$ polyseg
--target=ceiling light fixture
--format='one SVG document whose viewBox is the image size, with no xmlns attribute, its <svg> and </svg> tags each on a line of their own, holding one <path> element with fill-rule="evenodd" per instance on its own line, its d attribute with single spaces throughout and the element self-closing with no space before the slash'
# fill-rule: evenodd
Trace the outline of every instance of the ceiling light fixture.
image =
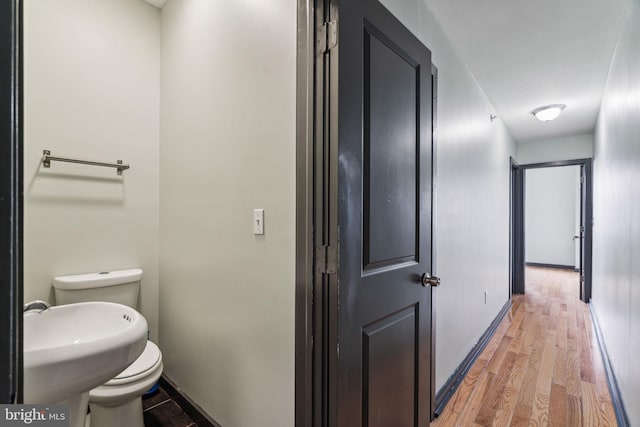
<svg viewBox="0 0 640 427">
<path fill-rule="evenodd" d="M 553 105 L 548 105 L 537 108 L 531 111 L 531 114 L 535 116 L 539 120 L 545 122 L 553 120 L 558 117 L 562 110 L 566 108 L 566 104 L 551 104 Z"/>
</svg>

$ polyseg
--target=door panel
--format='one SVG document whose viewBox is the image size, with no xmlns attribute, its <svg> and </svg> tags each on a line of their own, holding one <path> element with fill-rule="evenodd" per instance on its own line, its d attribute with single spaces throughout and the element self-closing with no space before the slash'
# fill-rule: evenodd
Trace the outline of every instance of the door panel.
<svg viewBox="0 0 640 427">
<path fill-rule="evenodd" d="M 367 203 L 364 210 L 364 251 L 365 269 L 368 269 L 416 260 L 417 250 L 416 221 L 418 214 L 416 210 L 418 198 L 415 185 L 417 150 L 416 101 L 419 88 L 416 64 L 407 61 L 400 49 L 390 47 L 365 28 L 364 109 L 364 147 L 365 153 L 364 184 L 364 199 Z M 388 218 L 403 218 L 403 222 L 390 222 Z"/>
<path fill-rule="evenodd" d="M 411 426 L 415 425 L 416 403 L 414 397 L 414 391 L 417 385 L 416 368 L 418 361 L 416 357 L 416 350 L 418 342 L 416 332 L 420 326 L 416 324 L 416 306 L 411 306 L 389 316 L 363 328 L 363 338 L 362 361 L 364 382 L 363 387 L 363 425 L 372 426 L 395 426 L 404 425 Z M 390 395 L 389 390 L 395 391 Z"/>
<path fill-rule="evenodd" d="M 329 396 L 338 426 L 429 426 L 431 391 L 431 287 L 420 284 L 423 273 L 431 272 L 432 101 L 431 90 L 431 56 L 429 50 L 417 39 L 376 0 L 340 2 L 335 5 L 340 24 L 336 73 L 338 85 L 337 115 L 338 195 L 338 265 L 336 327 L 335 395 Z"/>
</svg>

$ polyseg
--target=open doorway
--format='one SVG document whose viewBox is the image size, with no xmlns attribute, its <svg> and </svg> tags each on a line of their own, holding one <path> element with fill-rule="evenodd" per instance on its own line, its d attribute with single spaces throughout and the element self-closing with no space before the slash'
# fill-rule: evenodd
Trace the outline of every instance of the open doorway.
<svg viewBox="0 0 640 427">
<path fill-rule="evenodd" d="M 569 296 L 578 297 L 580 288 L 581 248 L 582 235 L 581 230 L 581 188 L 582 166 L 578 165 L 528 169 L 524 171 L 525 179 L 524 207 L 525 215 L 525 283 L 535 282 L 534 277 L 549 275 L 563 277 L 559 284 Z M 564 271 L 563 275 L 558 275 L 558 270 Z"/>
<path fill-rule="evenodd" d="M 585 302 L 589 302 L 591 295 L 592 185 L 591 187 L 592 159 L 579 159 L 575 160 L 519 165 L 512 161 L 511 185 L 512 189 L 511 206 L 511 263 L 512 267 L 511 284 L 512 293 L 521 294 L 526 292 L 525 287 L 527 268 L 550 268 L 574 273 L 580 299 Z"/>
</svg>

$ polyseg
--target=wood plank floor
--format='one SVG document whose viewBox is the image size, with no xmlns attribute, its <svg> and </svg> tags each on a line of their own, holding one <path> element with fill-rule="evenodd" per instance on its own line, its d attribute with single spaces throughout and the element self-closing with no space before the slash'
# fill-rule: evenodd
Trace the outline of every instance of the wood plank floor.
<svg viewBox="0 0 640 427">
<path fill-rule="evenodd" d="M 591 427 L 616 426 L 616 420 L 607 385 L 604 368 L 592 325 L 588 305 L 579 300 L 578 273 L 566 270 L 527 267 L 526 276 L 526 294 L 513 297 L 511 310 L 501 323 L 494 336 L 471 369 L 441 415 L 430 425 L 434 427 L 505 426 L 582 426 Z"/>
</svg>

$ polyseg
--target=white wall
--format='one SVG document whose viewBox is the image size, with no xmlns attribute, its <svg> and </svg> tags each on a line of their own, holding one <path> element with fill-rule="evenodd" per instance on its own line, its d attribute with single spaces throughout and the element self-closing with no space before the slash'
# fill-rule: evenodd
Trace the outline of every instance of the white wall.
<svg viewBox="0 0 640 427">
<path fill-rule="evenodd" d="M 525 170 L 525 262 L 560 265 L 576 267 L 576 252 L 577 240 L 572 239 L 576 232 L 576 226 L 579 226 L 579 188 L 580 166 L 566 166 Z M 578 203 L 576 206 L 576 195 L 578 195 Z"/>
<path fill-rule="evenodd" d="M 296 2 L 287 0 L 213 2 L 209 0 L 169 0 L 162 10 L 161 205 L 161 269 L 160 334 L 166 374 L 208 413 L 225 427 L 261 426 L 281 427 L 294 425 L 294 386 L 295 142 Z M 254 236 L 252 230 L 252 209 L 265 208 L 265 236 Z"/>
<path fill-rule="evenodd" d="M 466 356 L 508 299 L 509 259 L 509 200 L 510 156 L 515 157 L 515 143 L 501 120 L 489 121 L 493 110 L 485 95 L 453 47 L 432 14 L 421 0 L 386 0 L 382 3 L 417 36 L 432 52 L 432 59 L 439 71 L 438 94 L 436 221 L 436 252 L 435 273 L 442 278 L 442 286 L 434 291 L 436 315 L 436 386 L 439 390 Z M 484 291 L 489 293 L 488 304 L 484 303 Z"/>
<path fill-rule="evenodd" d="M 123 0 L 98 1 L 74 0 L 38 1 L 24 1 L 24 167 L 25 171 L 24 208 L 25 301 L 36 299 L 52 300 L 51 281 L 53 276 L 137 267 L 145 270 L 141 294 L 141 310 L 148 321 L 153 337 L 157 337 L 158 312 L 159 164 L 160 15 L 158 10 L 141 1 Z M 51 169 L 42 169 L 40 162 L 43 149 L 50 149 L 54 155 L 113 162 L 119 158 L 132 166 L 121 178 L 111 169 L 53 162 Z"/>
<path fill-rule="evenodd" d="M 576 135 L 558 138 L 527 142 L 517 144 L 517 161 L 520 165 L 527 164 L 553 161 L 589 158 L 593 158 L 593 134 Z"/>
<path fill-rule="evenodd" d="M 640 352 L 640 147 L 638 139 L 640 131 L 640 57 L 637 50 L 640 45 L 640 0 L 630 0 L 624 26 L 615 51 L 595 132 L 594 193 L 593 306 L 601 324 L 604 337 L 631 424 L 640 425 L 640 366 L 636 357 Z"/>
</svg>

